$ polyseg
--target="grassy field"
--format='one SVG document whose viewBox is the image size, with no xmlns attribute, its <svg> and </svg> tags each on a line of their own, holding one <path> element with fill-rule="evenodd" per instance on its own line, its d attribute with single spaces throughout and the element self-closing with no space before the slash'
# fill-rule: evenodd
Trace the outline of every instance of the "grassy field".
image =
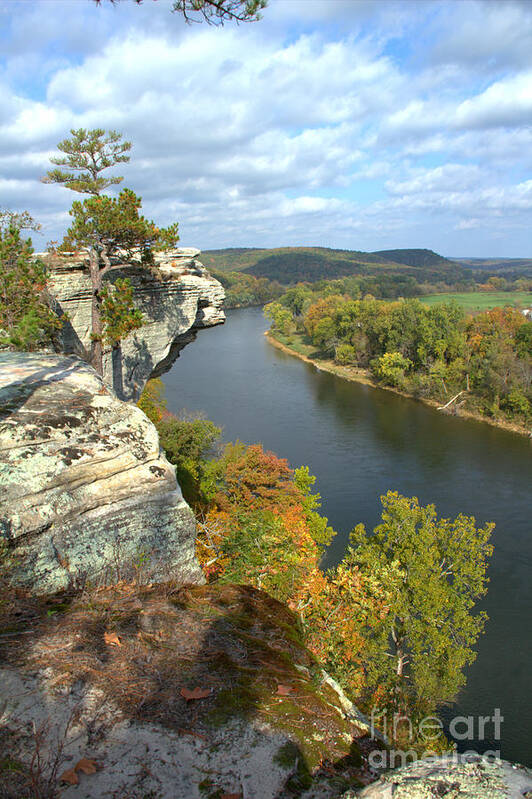
<svg viewBox="0 0 532 799">
<path fill-rule="evenodd" d="M 467 310 L 476 311 L 486 310 L 495 307 L 503 307 L 507 305 L 512 305 L 521 308 L 532 307 L 532 292 L 506 292 L 498 291 L 496 292 L 443 293 L 439 294 L 429 295 L 420 298 L 421 302 L 430 305 L 438 303 L 454 301 L 459 305 Z"/>
</svg>

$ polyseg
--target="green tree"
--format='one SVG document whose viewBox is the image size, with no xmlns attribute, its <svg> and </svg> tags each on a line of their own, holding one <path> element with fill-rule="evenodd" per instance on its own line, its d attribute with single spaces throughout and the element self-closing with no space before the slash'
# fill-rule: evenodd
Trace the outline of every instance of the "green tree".
<svg viewBox="0 0 532 799">
<path fill-rule="evenodd" d="M 405 373 L 411 369 L 412 365 L 412 361 L 405 357 L 399 352 L 386 352 L 385 354 L 375 359 L 371 363 L 371 367 L 373 372 L 377 378 L 386 384 L 399 388 L 405 388 Z"/>
<path fill-rule="evenodd" d="M 143 323 L 143 314 L 133 306 L 133 287 L 128 279 L 118 278 L 113 285 L 106 284 L 102 288 L 101 294 L 102 298 L 102 306 L 103 340 L 114 348 L 118 347 L 122 339 L 135 330 L 141 327 Z"/>
<path fill-rule="evenodd" d="M 74 220 L 61 245 L 62 250 L 85 248 L 89 254 L 89 272 L 92 290 L 91 311 L 91 345 L 90 362 L 99 373 L 103 375 L 103 343 L 109 343 L 116 350 L 124 337 L 142 324 L 141 316 L 133 303 L 133 292 L 128 279 L 117 282 L 114 288 L 104 288 L 104 278 L 113 270 L 119 269 L 121 265 L 111 261 L 118 256 L 129 256 L 140 251 L 142 263 L 150 263 L 153 247 L 175 246 L 179 239 L 177 223 L 166 229 L 160 229 L 152 222 L 140 215 L 141 199 L 128 189 L 123 190 L 117 199 L 101 194 L 103 190 L 122 181 L 120 176 L 103 177 L 101 173 L 111 167 L 129 160 L 130 142 L 121 141 L 121 134 L 113 131 L 77 129 L 71 131 L 73 138 L 63 140 L 57 147 L 66 155 L 51 159 L 60 168 L 49 171 L 42 181 L 49 183 L 59 183 L 72 190 L 93 196 L 83 201 L 74 201 L 70 213 Z"/>
<path fill-rule="evenodd" d="M 532 358 L 532 321 L 527 321 L 518 328 L 515 334 L 516 349 L 518 356 L 523 359 Z"/>
<path fill-rule="evenodd" d="M 31 239 L 23 240 L 21 230 L 39 230 L 38 226 L 27 212 L 19 214 L 4 210 L 0 215 L 0 345 L 16 349 L 32 351 L 50 342 L 62 323 L 50 306 L 46 288 L 47 277 L 44 264 L 33 256 Z"/>
<path fill-rule="evenodd" d="M 455 519 L 438 519 L 434 505 L 420 506 L 417 498 L 406 498 L 390 490 L 382 499 L 382 522 L 370 536 L 360 523 L 351 534 L 351 544 L 341 566 L 372 577 L 364 586 L 367 592 L 373 583 L 379 593 L 385 586 L 387 593 L 386 607 L 378 618 L 366 620 L 361 632 L 368 644 L 359 652 L 369 681 L 375 689 L 384 687 L 389 703 L 403 711 L 427 713 L 439 704 L 452 699 L 465 682 L 464 667 L 475 659 L 474 646 L 483 629 L 486 617 L 484 612 L 472 613 L 475 603 L 487 590 L 486 564 L 494 548 L 488 543 L 494 524 L 476 527 L 475 519 L 461 514 Z"/>
<path fill-rule="evenodd" d="M 265 306 L 264 311 L 265 316 L 272 321 L 272 327 L 274 331 L 288 337 L 295 331 L 295 325 L 292 314 L 289 310 L 277 302 L 271 302 Z"/>
</svg>

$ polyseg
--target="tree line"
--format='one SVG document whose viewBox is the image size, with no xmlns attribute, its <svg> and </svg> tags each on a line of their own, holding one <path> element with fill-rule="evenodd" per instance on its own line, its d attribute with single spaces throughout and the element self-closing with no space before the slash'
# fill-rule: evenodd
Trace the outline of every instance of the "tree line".
<svg viewBox="0 0 532 799">
<path fill-rule="evenodd" d="M 262 306 L 280 297 L 286 289 L 275 281 L 271 281 L 266 278 L 257 277 L 237 271 L 222 272 L 211 268 L 209 273 L 224 286 L 225 295 L 224 307 L 228 309 L 257 306 Z"/>
<path fill-rule="evenodd" d="M 436 264 L 426 268 L 410 269 L 403 264 L 394 266 L 383 264 L 376 266 L 352 260 L 344 262 L 346 276 L 338 276 L 337 268 L 339 251 L 331 251 L 331 257 L 323 253 L 320 248 L 307 248 L 308 252 L 292 252 L 286 249 L 275 250 L 271 256 L 259 258 L 255 264 L 242 270 L 238 268 L 242 259 L 238 250 L 224 250 L 205 253 L 204 260 L 209 266 L 210 272 L 226 287 L 226 308 L 234 308 L 264 304 L 280 297 L 292 284 L 309 283 L 312 291 L 317 293 L 347 295 L 354 299 L 360 299 L 368 294 L 380 299 L 393 299 L 417 297 L 452 292 L 532 291 L 532 278 L 521 275 L 487 276 L 485 272 L 463 270 L 457 264 L 453 269 Z M 299 263 L 306 258 L 317 266 L 314 273 L 294 265 L 294 259 Z M 276 269 L 262 274 L 261 265 L 266 261 L 275 264 Z M 255 251 L 244 251 L 249 259 Z"/>
<path fill-rule="evenodd" d="M 497 308 L 470 315 L 454 303 L 445 303 L 427 306 L 414 298 L 387 302 L 368 296 L 358 300 L 344 294 L 331 293 L 331 287 L 319 292 L 304 284 L 288 290 L 279 300 L 268 305 L 265 312 L 272 322 L 272 333 L 289 345 L 298 339 L 314 347 L 316 357 L 331 358 L 336 364 L 367 369 L 376 381 L 417 397 L 437 400 L 443 406 L 455 397 L 469 409 L 496 419 L 505 419 L 528 427 L 532 420 L 532 322 L 513 307 Z"/>
</svg>

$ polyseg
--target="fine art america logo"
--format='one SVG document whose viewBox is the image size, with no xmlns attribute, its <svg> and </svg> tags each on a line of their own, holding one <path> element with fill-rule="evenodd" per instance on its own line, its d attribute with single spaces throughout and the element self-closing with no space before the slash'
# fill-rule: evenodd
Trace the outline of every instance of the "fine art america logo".
<svg viewBox="0 0 532 799">
<path fill-rule="evenodd" d="M 434 749 L 430 747 L 441 737 L 444 728 L 440 718 L 433 716 L 428 716 L 414 723 L 409 717 L 396 713 L 389 719 L 386 711 L 373 708 L 370 719 L 370 736 L 377 739 L 382 735 L 380 731 L 384 729 L 391 729 L 391 738 L 397 741 L 398 735 L 405 741 L 423 741 L 426 745 L 426 751 L 422 753 L 413 749 L 397 750 L 374 750 L 369 756 L 368 760 L 371 767 L 378 769 L 402 766 L 420 759 L 434 757 Z M 455 716 L 449 723 L 448 734 L 456 742 L 481 742 L 486 740 L 497 742 L 501 740 L 501 726 L 504 720 L 499 708 L 495 708 L 492 716 Z M 500 759 L 500 749 L 492 749 L 482 753 L 486 759 Z M 471 749 L 461 753 L 460 758 L 479 754 L 476 750 Z M 460 757 L 455 751 L 454 756 Z"/>
</svg>

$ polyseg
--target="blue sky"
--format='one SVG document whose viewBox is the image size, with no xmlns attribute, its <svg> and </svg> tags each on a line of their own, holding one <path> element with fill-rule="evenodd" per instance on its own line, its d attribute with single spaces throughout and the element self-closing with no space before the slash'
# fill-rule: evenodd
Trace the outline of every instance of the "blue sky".
<svg viewBox="0 0 532 799">
<path fill-rule="evenodd" d="M 219 28 L 187 24 L 170 10 L 171 0 L 145 0 L 140 7 L 128 1 L 97 6 L 90 0 L 0 0 L 0 207 L 30 211 L 43 226 L 43 236 L 34 240 L 37 250 L 66 231 L 73 192 L 39 182 L 57 142 L 79 127 L 117 129 L 134 143 L 130 163 L 121 170 L 125 184 L 143 197 L 145 213 L 162 225 L 178 220 L 183 246 L 211 247 L 312 245 L 370 250 L 398 247 L 428 247 L 450 256 L 532 257 L 532 0 L 271 0 L 259 23 Z"/>
</svg>

